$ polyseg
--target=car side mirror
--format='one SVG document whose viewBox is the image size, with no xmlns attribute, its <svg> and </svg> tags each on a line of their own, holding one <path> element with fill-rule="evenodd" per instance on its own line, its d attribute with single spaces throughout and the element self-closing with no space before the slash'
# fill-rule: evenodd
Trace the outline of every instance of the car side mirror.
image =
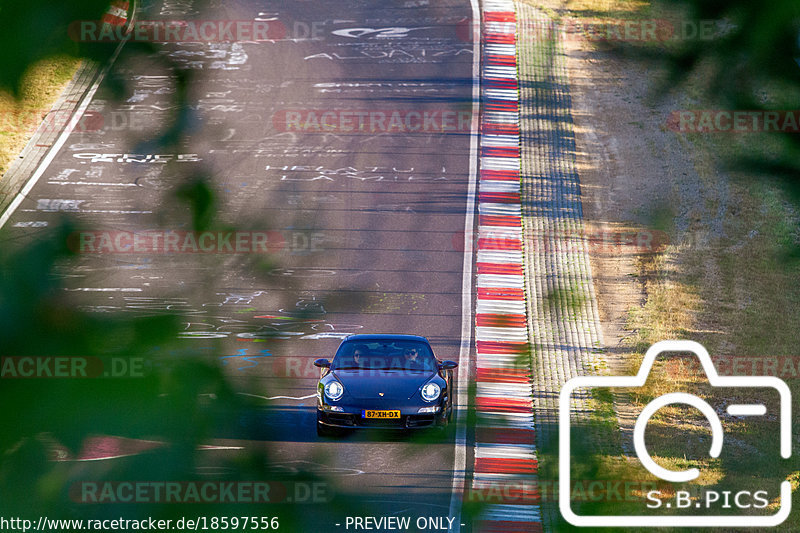
<svg viewBox="0 0 800 533">
<path fill-rule="evenodd" d="M 331 366 L 331 362 L 327 359 L 321 358 L 314 361 L 314 366 L 321 368 L 330 368 Z"/>
<path fill-rule="evenodd" d="M 441 370 L 451 370 L 457 367 L 459 363 L 450 360 L 446 360 L 446 361 L 441 362 L 439 366 Z"/>
</svg>

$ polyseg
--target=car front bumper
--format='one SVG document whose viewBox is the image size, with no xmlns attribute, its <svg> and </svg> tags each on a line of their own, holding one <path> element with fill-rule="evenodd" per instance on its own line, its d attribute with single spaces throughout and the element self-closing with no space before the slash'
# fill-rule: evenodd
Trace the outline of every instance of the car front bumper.
<svg viewBox="0 0 800 533">
<path fill-rule="evenodd" d="M 355 429 L 362 428 L 389 429 L 417 429 L 445 425 L 447 420 L 446 413 L 442 410 L 436 413 L 410 414 L 401 413 L 400 419 L 368 419 L 363 417 L 361 412 L 340 412 L 318 410 L 318 422 L 326 426 L 340 428 L 351 428 Z"/>
</svg>

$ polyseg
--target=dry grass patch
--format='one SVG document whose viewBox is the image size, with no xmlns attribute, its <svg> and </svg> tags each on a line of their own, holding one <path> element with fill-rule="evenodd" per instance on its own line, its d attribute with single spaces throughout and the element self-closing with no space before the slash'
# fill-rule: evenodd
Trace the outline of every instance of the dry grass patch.
<svg viewBox="0 0 800 533">
<path fill-rule="evenodd" d="M 44 60 L 31 67 L 22 80 L 19 99 L 6 92 L 0 92 L 0 176 L 4 175 L 10 164 L 20 153 L 47 114 L 78 68 L 80 60 L 70 57 L 62 56 Z"/>
</svg>

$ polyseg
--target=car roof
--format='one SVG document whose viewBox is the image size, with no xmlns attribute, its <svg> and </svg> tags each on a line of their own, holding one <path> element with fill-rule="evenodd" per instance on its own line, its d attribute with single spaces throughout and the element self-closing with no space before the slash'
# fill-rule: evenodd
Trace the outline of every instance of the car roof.
<svg viewBox="0 0 800 533">
<path fill-rule="evenodd" d="M 345 338 L 344 341 L 360 341 L 364 342 L 375 341 L 419 341 L 429 343 L 428 339 L 422 336 L 402 334 L 354 334 L 356 335 L 351 335 Z"/>
</svg>

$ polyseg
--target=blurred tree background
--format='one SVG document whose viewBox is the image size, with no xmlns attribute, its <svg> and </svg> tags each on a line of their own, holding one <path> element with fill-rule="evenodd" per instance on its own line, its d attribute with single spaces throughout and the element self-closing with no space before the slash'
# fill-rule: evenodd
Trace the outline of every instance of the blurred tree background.
<svg viewBox="0 0 800 533">
<path fill-rule="evenodd" d="M 99 20 L 111 4 L 105 0 L 77 0 L 69 2 L 58 2 L 51 0 L 3 0 L 0 4 L 0 82 L 0 90 L 9 91 L 18 95 L 21 89 L 20 83 L 27 70 L 41 60 L 60 55 L 101 59 L 108 51 L 110 47 L 83 46 L 69 38 L 68 27 L 75 21 L 88 20 L 92 21 Z"/>
<path fill-rule="evenodd" d="M 307 507 L 286 505 L 246 510 L 239 504 L 202 505 L 153 503 L 86 505 L 76 500 L 76 482 L 86 478 L 96 481 L 189 481 L 210 479 L 199 470 L 198 446 L 220 435 L 229 436 L 243 429 L 236 423 L 265 416 L 265 409 L 234 393 L 215 358 L 204 352 L 201 357 L 176 341 L 186 319 L 177 312 L 137 318 L 130 314 L 90 313 L 77 308 L 63 289 L 64 274 L 77 257 L 67 244 L 80 225 L 65 215 L 60 225 L 52 225 L 33 242 L 16 243 L 0 232 L 0 356 L 95 357 L 107 363 L 113 358 L 132 361 L 144 359 L 144 376 L 116 379 L 0 379 L 0 517 L 96 518 L 177 518 L 183 516 L 273 516 L 279 510 L 281 530 L 295 531 Z M 24 91 L 25 75 L 38 63 L 58 57 L 88 59 L 103 64 L 111 57 L 118 43 L 79 43 L 69 37 L 69 24 L 84 20 L 98 21 L 110 6 L 108 0 L 0 0 L 0 91 L 18 98 Z M 174 205 L 157 206 L 166 213 L 182 209 L 190 219 L 188 226 L 196 231 L 218 226 L 212 175 L 187 175 L 170 197 Z M 290 475 L 270 469 L 266 452 L 250 450 L 230 464 L 219 465 L 223 480 L 320 481 L 318 476 L 301 472 Z M 112 435 L 124 446 L 139 452 L 110 462 L 75 463 L 88 441 Z M 149 141 L 156 154 L 167 152 L 185 135 L 186 113 L 179 111 L 155 138 Z M 188 110 L 186 87 L 192 83 L 191 72 L 176 69 L 163 54 L 159 56 L 175 74 L 174 107 L 179 110 Z M 156 56 L 149 43 L 127 43 L 126 51 Z M 112 70 L 107 81 L 121 98 L 128 90 Z M 169 361 L 153 356 L 160 353 L 172 354 Z"/>
<path fill-rule="evenodd" d="M 671 0 L 653 2 L 652 9 L 663 8 L 681 14 L 682 23 L 694 28 L 709 27 L 714 38 L 691 38 L 680 40 L 665 55 L 664 50 L 649 50 L 650 58 L 668 67 L 669 75 L 663 89 L 678 87 L 693 79 L 700 82 L 704 99 L 724 109 L 751 111 L 797 111 L 800 107 L 800 3 L 795 0 L 769 0 L 765 2 L 754 2 L 750 0 Z M 768 132 L 756 142 L 747 141 L 736 144 L 742 148 L 728 164 L 768 180 L 781 180 L 791 194 L 800 203 L 800 133 Z"/>
</svg>

